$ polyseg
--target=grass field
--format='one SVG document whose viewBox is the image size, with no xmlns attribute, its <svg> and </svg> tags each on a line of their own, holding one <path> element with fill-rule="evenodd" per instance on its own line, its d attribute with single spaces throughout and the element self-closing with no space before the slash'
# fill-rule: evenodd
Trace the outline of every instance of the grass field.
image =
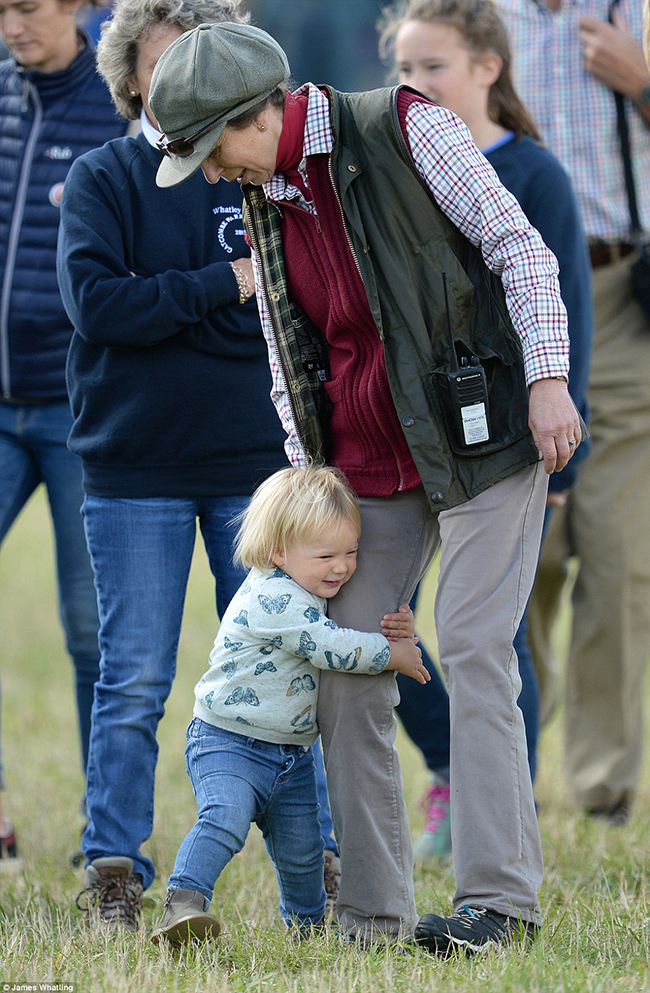
<svg viewBox="0 0 650 993">
<path fill-rule="evenodd" d="M 297 945 L 290 940 L 277 916 L 275 880 L 258 833 L 253 828 L 244 852 L 233 861 L 218 884 L 213 907 L 225 930 L 219 943 L 177 954 L 159 952 L 142 933 L 136 937 L 91 936 L 84 929 L 73 899 L 82 887 L 83 872 L 69 868 L 68 857 L 78 844 L 82 820 L 78 807 L 82 790 L 70 664 L 65 653 L 56 612 L 50 526 L 43 494 L 37 494 L 13 529 L 0 555 L 0 653 L 3 687 L 3 744 L 8 785 L 4 803 L 18 830 L 24 869 L 21 874 L 0 873 L 0 990 L 9 992 L 15 984 L 75 984 L 75 992 L 136 990 L 161 991 L 344 991 L 375 993 L 434 991 L 574 991 L 578 993 L 650 990 L 650 903 L 648 895 L 650 820 L 647 761 L 641 794 L 629 826 L 617 830 L 586 820 L 570 808 L 562 773 L 560 713 L 542 735 L 537 793 L 547 875 L 542 894 L 547 926 L 534 949 L 529 953 L 491 954 L 479 960 L 436 961 L 426 954 L 364 953 L 340 946 L 332 934 Z M 193 566 L 179 657 L 178 676 L 161 726 L 155 832 L 147 847 L 160 876 L 146 896 L 145 917 L 149 925 L 157 916 L 177 846 L 194 819 L 194 803 L 184 769 L 184 730 L 191 712 L 193 685 L 204 668 L 215 631 L 213 596 L 205 557 L 199 549 Z M 417 898 L 420 911 L 448 909 L 454 887 L 450 868 L 417 870 Z M 420 757 L 402 734 L 399 740 L 413 833 L 422 825 L 417 803 L 427 779 Z M 432 572 L 420 600 L 419 631 L 433 645 L 431 618 L 435 577 Z"/>
</svg>

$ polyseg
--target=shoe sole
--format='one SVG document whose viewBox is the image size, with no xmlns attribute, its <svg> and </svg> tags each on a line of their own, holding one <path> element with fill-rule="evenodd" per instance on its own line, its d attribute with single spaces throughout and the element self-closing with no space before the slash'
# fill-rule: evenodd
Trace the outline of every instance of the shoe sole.
<svg viewBox="0 0 650 993">
<path fill-rule="evenodd" d="M 490 951 L 502 952 L 511 950 L 519 942 L 532 944 L 532 939 L 529 935 L 509 934 L 499 941 L 488 939 L 479 945 L 470 941 L 447 934 L 432 934 L 415 929 L 415 939 L 418 944 L 424 946 L 430 952 L 443 956 L 449 956 L 455 953 L 476 954 L 484 954 Z"/>
<path fill-rule="evenodd" d="M 416 931 L 415 936 L 416 943 L 434 954 L 444 957 L 449 957 L 455 953 L 474 954 L 482 954 L 492 950 L 501 950 L 503 944 L 491 941 L 478 945 L 468 941 L 441 934 L 436 936 L 419 934 Z"/>
<path fill-rule="evenodd" d="M 175 947 L 181 947 L 195 939 L 200 941 L 217 938 L 221 930 L 220 924 L 213 918 L 209 916 L 189 916 L 177 921 L 165 928 L 159 928 L 152 933 L 151 941 L 157 945 L 164 939 Z"/>
</svg>

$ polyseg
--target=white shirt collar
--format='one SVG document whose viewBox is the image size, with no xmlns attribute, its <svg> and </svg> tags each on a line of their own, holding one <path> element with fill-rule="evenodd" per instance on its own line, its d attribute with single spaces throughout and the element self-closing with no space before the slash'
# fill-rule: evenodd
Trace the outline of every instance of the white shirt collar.
<svg viewBox="0 0 650 993">
<path fill-rule="evenodd" d="M 158 140 L 162 137 L 162 133 L 157 130 L 151 123 L 143 107 L 141 111 L 140 119 L 142 130 L 149 144 L 155 147 Z"/>
</svg>

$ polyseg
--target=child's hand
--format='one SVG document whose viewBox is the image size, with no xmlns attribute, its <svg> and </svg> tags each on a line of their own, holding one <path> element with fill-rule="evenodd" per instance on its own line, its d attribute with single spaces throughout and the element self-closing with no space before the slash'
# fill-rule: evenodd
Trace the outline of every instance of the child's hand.
<svg viewBox="0 0 650 993">
<path fill-rule="evenodd" d="M 403 637 L 391 642 L 391 656 L 385 670 L 396 670 L 424 684 L 432 678 L 422 662 L 421 650 L 417 646 L 417 639 Z"/>
<path fill-rule="evenodd" d="M 414 634 L 414 616 L 412 611 L 407 603 L 403 603 L 398 609 L 398 613 L 384 615 L 380 623 L 381 632 L 387 639 L 392 640 L 402 638 L 413 638 Z"/>
</svg>

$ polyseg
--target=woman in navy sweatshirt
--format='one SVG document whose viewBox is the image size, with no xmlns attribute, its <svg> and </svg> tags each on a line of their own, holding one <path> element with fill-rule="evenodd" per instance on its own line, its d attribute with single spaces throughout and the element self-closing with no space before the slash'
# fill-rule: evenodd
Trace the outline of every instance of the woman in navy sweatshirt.
<svg viewBox="0 0 650 993">
<path fill-rule="evenodd" d="M 271 379 L 253 291 L 252 271 L 241 220 L 241 190 L 236 183 L 209 187 L 200 176 L 171 195 L 155 186 L 159 135 L 147 101 L 150 77 L 157 58 L 176 37 L 199 22 L 239 18 L 239 0 L 120 0 L 99 44 L 98 64 L 120 113 L 143 122 L 137 138 L 120 138 L 82 157 L 70 171 L 62 207 L 58 268 L 62 297 L 75 329 L 66 369 L 74 419 L 69 445 L 82 459 L 85 495 L 83 513 L 99 602 L 101 664 L 94 705 L 87 792 L 88 824 L 83 840 L 90 900 L 107 922 L 134 926 L 143 891 L 152 881 L 155 867 L 139 850 L 152 831 L 157 726 L 173 681 L 184 600 L 198 520 L 216 584 L 217 611 L 221 616 L 244 575 L 233 567 L 231 518 L 245 508 L 256 484 L 286 463 L 282 446 L 283 432 L 269 397 Z M 106 877 L 113 879 L 106 904 Z"/>
</svg>

